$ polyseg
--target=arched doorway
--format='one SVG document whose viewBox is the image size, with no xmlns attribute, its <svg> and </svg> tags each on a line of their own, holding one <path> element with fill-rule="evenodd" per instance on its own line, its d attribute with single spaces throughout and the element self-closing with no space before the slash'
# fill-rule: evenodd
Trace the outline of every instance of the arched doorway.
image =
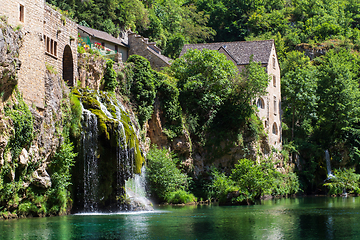
<svg viewBox="0 0 360 240">
<path fill-rule="evenodd" d="M 71 49 L 69 45 L 66 45 L 64 50 L 63 57 L 63 79 L 66 83 L 67 81 L 68 86 L 73 86 L 74 79 L 73 70 L 74 69 L 73 62 L 73 58 Z"/>
</svg>

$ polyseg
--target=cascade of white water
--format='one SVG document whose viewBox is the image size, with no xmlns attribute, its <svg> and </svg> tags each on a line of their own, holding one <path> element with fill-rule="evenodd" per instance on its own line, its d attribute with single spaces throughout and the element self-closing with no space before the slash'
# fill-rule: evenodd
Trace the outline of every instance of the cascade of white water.
<svg viewBox="0 0 360 240">
<path fill-rule="evenodd" d="M 331 167 L 330 158 L 329 151 L 327 150 L 325 150 L 325 156 L 327 171 L 327 179 L 330 179 L 335 176 L 332 174 Z"/>
<path fill-rule="evenodd" d="M 84 202 L 83 211 L 88 212 L 95 212 L 107 209 L 111 211 L 128 210 L 153 210 L 150 203 L 145 197 L 145 187 L 144 183 L 145 175 L 145 168 L 142 169 L 142 175 L 138 175 L 134 174 L 135 169 L 139 172 L 139 156 L 142 157 L 138 144 L 137 135 L 129 116 L 120 102 L 105 93 L 98 92 L 98 95 L 93 97 L 98 101 L 98 106 L 95 111 L 83 110 L 83 121 L 82 144 L 84 163 L 84 172 L 83 183 L 84 193 L 83 200 Z M 99 121 L 100 127 L 107 129 L 107 139 L 104 138 L 103 132 L 98 133 L 98 117 L 97 114 L 103 115 Z M 109 174 L 106 178 L 106 182 L 99 182 L 100 176 L 103 180 L 103 171 L 110 166 Z M 130 179 L 134 182 L 135 189 L 132 187 L 126 188 L 126 181 Z M 104 139 L 105 143 L 109 140 L 109 145 L 104 145 L 104 143 L 98 141 Z M 107 156 L 107 160 L 103 160 L 102 156 Z M 104 153 L 104 149 L 111 150 Z M 97 113 L 98 109 L 103 113 Z M 124 201 L 126 197 L 129 201 Z M 116 146 L 113 145 L 116 140 Z"/>
<path fill-rule="evenodd" d="M 135 209 L 138 208 L 146 210 L 153 210 L 152 205 L 152 204 L 146 197 L 146 169 L 144 165 L 141 170 L 141 174 L 137 174 L 132 178 L 125 182 L 125 185 L 126 193 Z"/>
<path fill-rule="evenodd" d="M 82 144 L 84 163 L 84 176 L 83 181 L 84 197 L 84 212 L 97 212 L 97 204 L 98 178 L 98 160 L 96 156 L 98 136 L 97 119 L 96 115 L 85 109 L 83 109 L 83 129 L 81 138 Z"/>
</svg>

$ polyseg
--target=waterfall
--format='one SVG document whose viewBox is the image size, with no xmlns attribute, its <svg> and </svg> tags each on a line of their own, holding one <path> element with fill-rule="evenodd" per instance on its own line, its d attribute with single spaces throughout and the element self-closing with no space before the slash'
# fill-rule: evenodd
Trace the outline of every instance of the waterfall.
<svg viewBox="0 0 360 240">
<path fill-rule="evenodd" d="M 141 174 L 136 174 L 134 178 L 132 178 L 127 181 L 126 180 L 125 186 L 126 192 L 132 204 L 135 208 L 139 208 L 145 210 L 153 210 L 152 205 L 152 204 L 146 197 L 146 176 L 145 178 L 146 173 L 145 166 L 143 166 L 141 170 Z"/>
<path fill-rule="evenodd" d="M 329 151 L 327 150 L 325 150 L 325 156 L 327 171 L 327 179 L 330 179 L 334 177 L 333 173 L 332 175 L 331 167 L 330 158 Z"/>
<path fill-rule="evenodd" d="M 97 197 L 96 199 L 98 188 L 98 160 L 96 155 L 97 151 L 98 133 L 97 123 L 97 119 L 96 115 L 90 112 L 89 110 L 83 109 L 83 129 L 81 138 L 83 154 L 84 164 L 83 195 L 84 205 L 83 207 L 85 212 L 97 212 Z"/>
<path fill-rule="evenodd" d="M 80 149 L 82 153 L 78 157 L 77 173 L 80 171 L 84 174 L 75 179 L 75 186 L 81 193 L 76 196 L 74 203 L 77 212 L 115 212 L 123 210 L 153 210 L 149 201 L 145 199 L 145 191 L 141 192 L 139 187 L 126 187 L 129 181 L 140 186 L 144 180 L 145 168 L 141 168 L 144 162 L 144 158 L 142 154 L 136 132 L 129 115 L 125 110 L 124 106 L 112 95 L 99 91 L 81 89 L 78 91 L 79 99 L 83 105 L 81 144 Z"/>
</svg>

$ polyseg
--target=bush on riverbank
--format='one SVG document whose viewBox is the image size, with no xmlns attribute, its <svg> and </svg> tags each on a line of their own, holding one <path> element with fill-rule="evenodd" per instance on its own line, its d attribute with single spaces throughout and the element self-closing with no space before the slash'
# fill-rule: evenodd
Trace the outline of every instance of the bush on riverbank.
<svg viewBox="0 0 360 240">
<path fill-rule="evenodd" d="M 220 173 L 214 168 L 212 174 L 214 179 L 210 185 L 210 189 L 212 190 L 212 198 L 218 199 L 220 204 L 252 204 L 257 199 L 264 195 L 281 195 L 294 194 L 299 191 L 299 182 L 297 176 L 291 173 L 285 174 L 278 172 L 274 167 L 272 163 L 266 160 L 257 163 L 248 159 L 241 159 L 232 171 L 228 177 L 224 173 Z"/>
<path fill-rule="evenodd" d="M 335 169 L 334 172 L 334 176 L 328 180 L 329 181 L 323 185 L 329 189 L 329 190 L 328 194 L 332 195 L 335 194 L 337 195 L 346 192 L 351 194 L 352 193 L 360 193 L 360 188 L 359 184 L 360 174 L 356 174 L 354 168 L 349 168 L 351 169 Z"/>
<path fill-rule="evenodd" d="M 153 197 L 157 198 L 160 202 L 177 203 L 187 203 L 195 200 L 195 197 L 187 191 L 188 189 L 188 183 L 189 177 L 185 174 L 180 171 L 176 166 L 177 158 L 165 149 L 157 149 L 154 144 L 147 155 L 148 164 L 147 165 L 147 180 L 149 184 L 151 193 Z"/>
</svg>

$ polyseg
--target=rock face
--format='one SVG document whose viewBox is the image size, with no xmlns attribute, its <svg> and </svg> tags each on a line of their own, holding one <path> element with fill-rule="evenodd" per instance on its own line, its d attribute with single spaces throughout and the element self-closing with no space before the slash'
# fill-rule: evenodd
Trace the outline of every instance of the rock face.
<svg viewBox="0 0 360 240">
<path fill-rule="evenodd" d="M 6 24 L 0 20 L 0 91 L 2 95 L 2 99 L 3 101 L 7 100 L 10 96 L 16 84 L 17 84 L 16 71 L 20 69 L 21 63 L 18 57 L 19 55 L 19 49 L 21 46 L 22 34 L 20 31 L 14 32 L 11 27 Z"/>
<path fill-rule="evenodd" d="M 79 79 L 81 83 L 81 87 L 84 88 L 88 87 L 91 89 L 99 90 L 101 82 L 102 77 L 103 79 L 104 70 L 106 65 L 106 61 L 101 57 L 96 57 L 96 55 L 91 55 L 88 53 L 82 53 L 84 54 L 79 53 L 78 56 L 78 67 Z"/>
</svg>

